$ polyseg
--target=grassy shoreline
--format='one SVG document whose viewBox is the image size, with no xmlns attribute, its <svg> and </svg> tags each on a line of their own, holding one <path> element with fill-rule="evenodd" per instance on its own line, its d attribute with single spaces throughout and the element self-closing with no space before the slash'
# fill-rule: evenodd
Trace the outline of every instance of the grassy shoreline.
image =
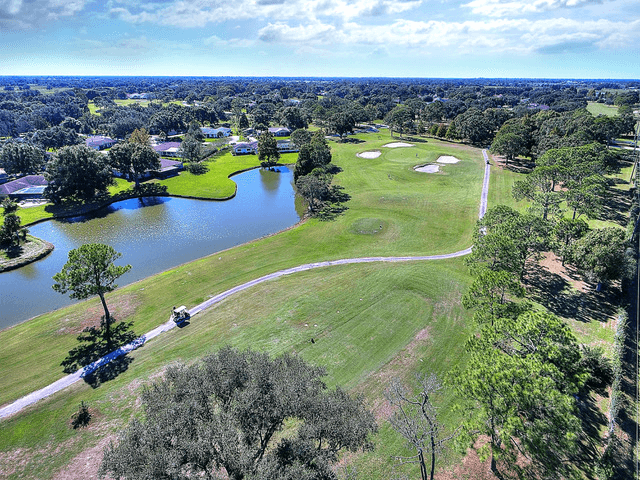
<svg viewBox="0 0 640 480">
<path fill-rule="evenodd" d="M 27 241 L 20 245 L 24 252 L 16 258 L 9 258 L 5 255 L 0 255 L 0 273 L 16 269 L 29 264 L 47 256 L 54 249 L 54 245 L 37 237 L 27 235 Z"/>
</svg>

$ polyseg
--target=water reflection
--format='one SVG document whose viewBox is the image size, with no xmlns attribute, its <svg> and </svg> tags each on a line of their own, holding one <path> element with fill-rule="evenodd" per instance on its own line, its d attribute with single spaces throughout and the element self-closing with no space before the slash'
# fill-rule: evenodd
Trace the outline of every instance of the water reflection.
<svg viewBox="0 0 640 480">
<path fill-rule="evenodd" d="M 30 227 L 31 234 L 53 243 L 56 248 L 49 256 L 42 260 L 16 270 L 0 274 L 0 329 L 36 315 L 71 303 L 70 299 L 53 291 L 51 277 L 61 269 L 68 257 L 68 251 L 85 243 L 107 243 L 123 254 L 118 264 L 132 264 L 132 270 L 119 279 L 118 285 L 124 285 L 183 263 L 287 228 L 299 221 L 301 215 L 297 213 L 291 171 L 281 166 L 278 172 L 267 172 L 257 169 L 232 177 L 238 186 L 237 195 L 229 201 L 220 202 L 164 197 L 149 197 L 122 201 L 93 214 L 70 221 L 49 221 Z"/>
<path fill-rule="evenodd" d="M 272 170 L 264 169 L 260 169 L 260 177 L 262 184 L 263 188 L 270 193 L 274 194 L 279 190 L 280 182 L 282 177 L 279 173 L 281 168 L 287 168 L 285 167 L 276 167 Z"/>
</svg>

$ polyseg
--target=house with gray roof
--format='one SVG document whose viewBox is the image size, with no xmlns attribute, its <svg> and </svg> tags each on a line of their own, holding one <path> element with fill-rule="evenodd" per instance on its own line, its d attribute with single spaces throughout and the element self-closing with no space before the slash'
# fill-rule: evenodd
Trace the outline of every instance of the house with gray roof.
<svg viewBox="0 0 640 480">
<path fill-rule="evenodd" d="M 291 132 L 288 128 L 284 127 L 269 127 L 268 130 L 273 136 L 280 137 L 288 136 L 292 133 Z"/>
<path fill-rule="evenodd" d="M 230 136 L 232 132 L 231 128 L 223 127 L 214 128 L 208 127 L 201 127 L 201 131 L 205 138 L 221 138 Z"/>
<path fill-rule="evenodd" d="M 9 197 L 15 199 L 38 198 L 42 198 L 45 187 L 49 184 L 43 175 L 29 175 L 0 185 L 0 197 Z"/>
<path fill-rule="evenodd" d="M 117 143 L 117 141 L 105 136 L 89 136 L 86 140 L 86 144 L 87 146 L 96 150 L 102 150 L 111 147 Z"/>
<path fill-rule="evenodd" d="M 257 154 L 258 150 L 258 142 L 241 142 L 233 145 L 232 150 L 232 155 L 253 154 Z"/>
<path fill-rule="evenodd" d="M 161 157 L 179 157 L 180 155 L 179 151 L 181 144 L 180 142 L 166 142 L 159 144 L 152 147 Z"/>
</svg>

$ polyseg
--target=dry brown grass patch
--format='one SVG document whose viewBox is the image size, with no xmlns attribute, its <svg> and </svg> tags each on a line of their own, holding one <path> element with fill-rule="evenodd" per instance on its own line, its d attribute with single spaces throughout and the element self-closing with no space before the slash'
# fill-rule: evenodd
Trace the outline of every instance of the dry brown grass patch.
<svg viewBox="0 0 640 480">
<path fill-rule="evenodd" d="M 66 317 L 59 320 L 61 327 L 55 332 L 60 335 L 75 334 L 80 334 L 85 328 L 93 326 L 99 326 L 101 317 L 105 314 L 101 304 L 96 302 L 91 304 L 86 310 L 76 313 L 75 315 Z M 135 294 L 121 294 L 114 298 L 110 298 L 107 303 L 111 315 L 119 321 L 122 321 L 133 315 L 141 302 Z"/>
</svg>

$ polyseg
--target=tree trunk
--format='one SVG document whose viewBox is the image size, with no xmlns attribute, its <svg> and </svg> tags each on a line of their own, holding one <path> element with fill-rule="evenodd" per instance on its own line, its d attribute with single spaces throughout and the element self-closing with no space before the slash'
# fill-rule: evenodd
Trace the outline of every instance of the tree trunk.
<svg viewBox="0 0 640 480">
<path fill-rule="evenodd" d="M 105 313 L 104 330 L 103 338 L 104 338 L 107 344 L 107 350 L 110 351 L 112 350 L 112 344 L 111 333 L 110 329 L 111 321 L 110 314 L 103 293 L 98 293 Z"/>
<path fill-rule="evenodd" d="M 427 480 L 427 474 L 426 467 L 424 459 L 424 455 L 422 449 L 419 449 L 419 455 L 418 453 L 420 466 L 421 478 L 423 480 Z"/>
</svg>

